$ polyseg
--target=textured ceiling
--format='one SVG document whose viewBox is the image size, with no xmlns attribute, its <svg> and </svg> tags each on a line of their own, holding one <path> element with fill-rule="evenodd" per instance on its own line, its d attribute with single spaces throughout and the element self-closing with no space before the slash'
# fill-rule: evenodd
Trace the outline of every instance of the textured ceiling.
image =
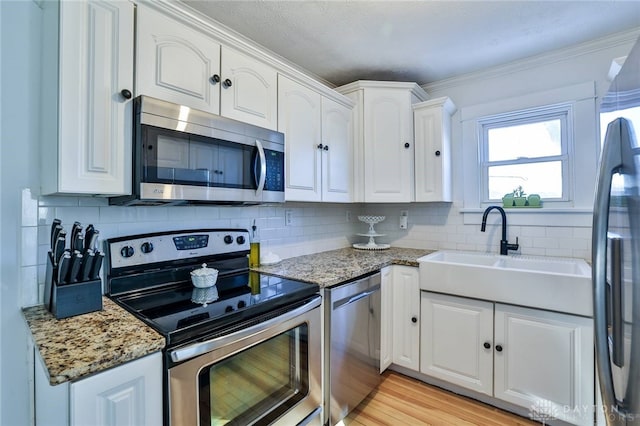
<svg viewBox="0 0 640 426">
<path fill-rule="evenodd" d="M 498 65 L 612 34 L 640 27 L 640 1 L 248 1 L 182 0 L 187 4 L 272 51 L 336 85 L 340 85 L 359 79 L 410 81 L 424 84 Z"/>
</svg>

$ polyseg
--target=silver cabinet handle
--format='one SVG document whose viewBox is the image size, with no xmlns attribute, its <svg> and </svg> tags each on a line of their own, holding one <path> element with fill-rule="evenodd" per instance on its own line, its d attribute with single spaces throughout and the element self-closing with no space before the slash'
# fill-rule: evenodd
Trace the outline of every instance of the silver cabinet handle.
<svg viewBox="0 0 640 426">
<path fill-rule="evenodd" d="M 253 170 L 257 178 L 257 184 L 256 195 L 260 195 L 264 188 L 266 177 L 266 158 L 264 150 L 262 143 L 258 140 L 255 141 L 258 152 L 259 165 L 256 165 L 259 170 Z"/>
</svg>

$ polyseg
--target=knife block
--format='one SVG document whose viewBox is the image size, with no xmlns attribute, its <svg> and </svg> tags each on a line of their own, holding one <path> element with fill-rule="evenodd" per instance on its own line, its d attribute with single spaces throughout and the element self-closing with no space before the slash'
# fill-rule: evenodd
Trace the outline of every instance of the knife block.
<svg viewBox="0 0 640 426">
<path fill-rule="evenodd" d="M 53 266 L 52 255 L 49 251 L 46 274 L 44 301 L 44 305 L 57 319 L 61 319 L 96 311 L 102 310 L 103 306 L 102 301 L 102 283 L 100 279 L 60 285 L 55 278 L 57 275 L 57 268 Z"/>
</svg>

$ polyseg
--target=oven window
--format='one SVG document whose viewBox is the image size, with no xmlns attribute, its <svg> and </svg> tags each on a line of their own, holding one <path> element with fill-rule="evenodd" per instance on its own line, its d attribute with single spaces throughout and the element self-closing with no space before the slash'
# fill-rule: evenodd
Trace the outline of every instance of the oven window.
<svg viewBox="0 0 640 426">
<path fill-rule="evenodd" d="M 207 367 L 199 373 L 199 400 L 200 426 L 210 426 L 231 424 L 244 425 L 259 420 L 256 424 L 268 424 L 287 411 L 305 397 L 308 392 L 308 324 L 303 324 Z"/>
</svg>

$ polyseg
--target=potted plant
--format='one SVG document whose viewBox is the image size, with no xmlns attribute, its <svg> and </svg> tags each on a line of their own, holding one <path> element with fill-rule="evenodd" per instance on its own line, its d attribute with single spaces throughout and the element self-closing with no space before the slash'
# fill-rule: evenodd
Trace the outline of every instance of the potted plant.
<svg viewBox="0 0 640 426">
<path fill-rule="evenodd" d="M 523 189 L 522 186 L 518 186 L 517 188 L 513 190 L 513 197 L 515 206 L 520 207 L 525 206 L 527 201 L 526 194 Z"/>
<path fill-rule="evenodd" d="M 514 200 L 513 193 L 507 193 L 509 194 L 505 194 L 502 198 L 503 207 L 508 208 L 513 207 L 514 205 Z"/>
<path fill-rule="evenodd" d="M 539 207 L 541 203 L 540 195 L 538 194 L 530 194 L 527 198 L 527 204 L 531 207 Z"/>
</svg>

